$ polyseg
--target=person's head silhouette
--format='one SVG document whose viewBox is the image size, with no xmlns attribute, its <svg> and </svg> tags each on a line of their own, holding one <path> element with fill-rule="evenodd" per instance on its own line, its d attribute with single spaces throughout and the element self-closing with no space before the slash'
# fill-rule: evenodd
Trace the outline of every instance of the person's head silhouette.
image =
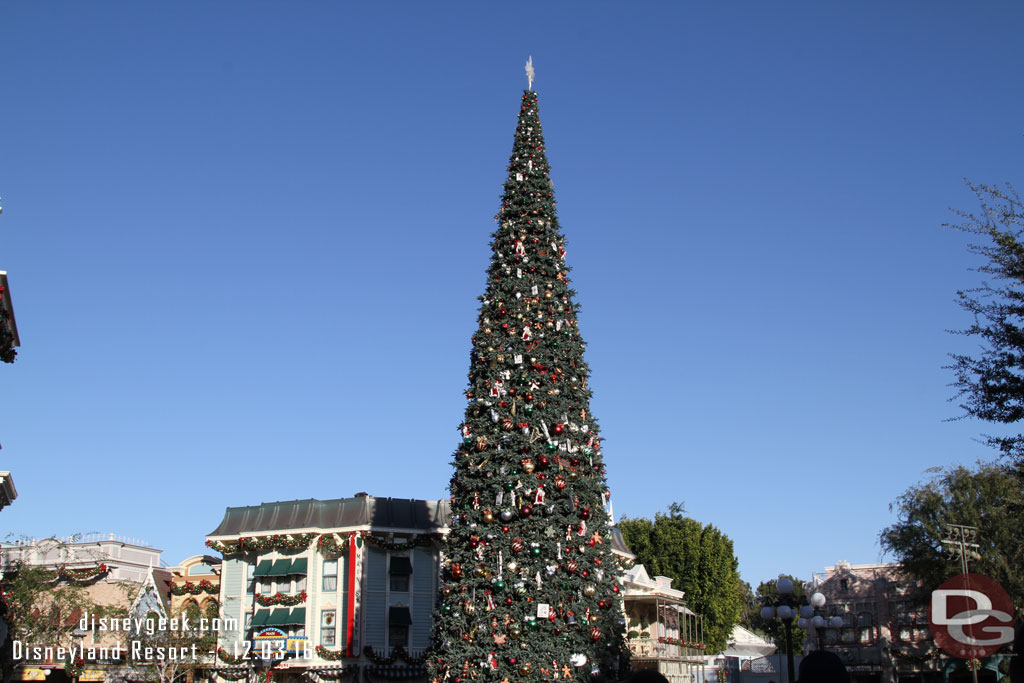
<svg viewBox="0 0 1024 683">
<path fill-rule="evenodd" d="M 641 669 L 633 672 L 626 680 L 627 683 L 668 683 L 667 678 L 656 670 L 650 669 Z"/>
<path fill-rule="evenodd" d="M 801 662 L 798 671 L 798 683 L 850 683 L 850 676 L 842 662 L 836 654 L 822 650 L 806 655 Z"/>
</svg>

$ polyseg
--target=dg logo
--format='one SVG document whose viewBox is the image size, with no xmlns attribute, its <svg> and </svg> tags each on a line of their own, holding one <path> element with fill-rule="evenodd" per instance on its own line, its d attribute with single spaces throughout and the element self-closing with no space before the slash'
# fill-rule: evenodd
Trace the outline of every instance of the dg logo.
<svg viewBox="0 0 1024 683">
<path fill-rule="evenodd" d="M 969 659 L 986 657 L 996 652 L 1005 644 L 1014 641 L 1013 606 L 1010 596 L 996 581 L 984 575 L 970 573 L 955 576 L 947 580 L 932 593 L 929 611 L 929 624 L 936 644 L 945 652 L 954 657 Z"/>
</svg>

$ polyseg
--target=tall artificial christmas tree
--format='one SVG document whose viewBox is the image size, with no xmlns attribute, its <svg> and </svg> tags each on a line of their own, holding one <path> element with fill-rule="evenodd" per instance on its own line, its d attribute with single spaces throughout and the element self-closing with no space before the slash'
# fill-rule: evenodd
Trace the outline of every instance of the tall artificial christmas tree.
<svg viewBox="0 0 1024 683">
<path fill-rule="evenodd" d="M 617 681 L 629 663 L 623 637 L 617 561 L 611 550 L 607 487 L 597 423 L 590 411 L 587 367 L 565 257 L 564 241 L 558 223 L 535 92 L 528 90 L 523 95 L 504 194 L 492 242 L 493 253 L 472 348 L 467 407 L 451 480 L 452 528 L 446 542 L 440 600 L 429 663 L 434 682 Z"/>
</svg>

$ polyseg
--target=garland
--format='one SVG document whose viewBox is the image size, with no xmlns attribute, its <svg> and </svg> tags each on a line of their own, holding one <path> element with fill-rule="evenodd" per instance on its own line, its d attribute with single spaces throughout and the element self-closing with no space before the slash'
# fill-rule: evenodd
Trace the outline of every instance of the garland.
<svg viewBox="0 0 1024 683">
<path fill-rule="evenodd" d="M 891 655 L 894 659 L 903 660 L 915 663 L 922 664 L 932 660 L 938 659 L 941 655 L 940 649 L 933 647 L 921 655 L 915 655 L 898 650 L 892 650 Z"/>
<path fill-rule="evenodd" d="M 230 665 L 235 665 L 242 664 L 245 660 L 244 656 L 234 656 L 223 648 L 218 648 L 217 653 L 218 659 L 223 662 Z"/>
<path fill-rule="evenodd" d="M 329 661 L 340 661 L 344 659 L 348 656 L 344 650 L 329 650 L 321 645 L 317 645 L 315 649 L 316 654 L 322 659 Z"/>
<path fill-rule="evenodd" d="M 101 563 L 99 566 L 74 569 L 62 565 L 55 570 L 46 573 L 46 581 L 50 583 L 55 583 L 61 580 L 65 580 L 79 582 L 85 582 L 96 578 L 108 572 L 109 569 L 107 565 Z"/>
<path fill-rule="evenodd" d="M 303 590 L 298 594 L 293 596 L 278 592 L 269 597 L 262 594 L 255 595 L 255 601 L 263 606 L 271 606 L 276 605 L 291 606 L 303 603 L 307 600 L 307 593 Z"/>
<path fill-rule="evenodd" d="M 72 661 L 68 661 L 64 666 L 66 674 L 69 678 L 76 678 L 81 674 L 85 666 L 85 662 L 83 658 L 79 657 Z"/>
<path fill-rule="evenodd" d="M 706 646 L 703 643 L 691 641 L 689 642 L 679 639 L 667 637 L 659 637 L 658 642 L 663 644 L 676 645 L 704 650 Z"/>
<path fill-rule="evenodd" d="M 364 530 L 358 532 L 357 539 L 363 539 L 367 544 L 393 551 L 408 551 L 417 547 L 428 547 L 435 543 L 441 542 L 444 538 L 442 534 L 413 534 L 408 540 L 400 541 L 389 540 L 384 536 L 376 536 Z M 317 548 L 322 554 L 330 556 L 335 555 L 340 555 L 348 550 L 350 541 L 347 537 L 339 541 L 334 533 L 321 535 L 317 542 Z"/>
<path fill-rule="evenodd" d="M 278 534 L 264 537 L 241 537 L 235 541 L 229 541 L 223 542 L 207 540 L 206 546 L 224 555 L 234 554 L 250 550 L 306 550 L 318 534 L 310 533 L 305 534 L 285 535 Z"/>
<path fill-rule="evenodd" d="M 976 658 L 971 658 L 967 663 L 967 669 L 973 672 L 978 671 L 982 668 L 982 664 L 980 660 Z"/>
<path fill-rule="evenodd" d="M 216 669 L 217 676 L 222 679 L 232 681 L 236 681 L 249 677 L 249 669 L 226 670 L 222 669 Z"/>
<path fill-rule="evenodd" d="M 416 657 L 407 652 L 404 647 L 400 645 L 396 645 L 390 655 L 386 657 L 382 657 L 376 654 L 372 646 L 367 645 L 364 649 L 364 654 L 372 663 L 380 665 L 389 665 L 400 659 L 411 665 L 421 665 L 425 663 L 427 658 L 423 655 Z"/>
<path fill-rule="evenodd" d="M 203 579 L 197 585 L 187 580 L 183 585 L 179 585 L 171 581 L 168 587 L 173 595 L 180 596 L 186 594 L 197 595 L 203 592 L 210 594 L 219 594 L 219 586 L 214 584 L 211 581 Z"/>
<path fill-rule="evenodd" d="M 324 670 L 306 671 L 306 677 L 312 680 L 337 680 L 351 676 L 358 671 L 358 665 L 351 665 L 346 667 L 333 670 Z"/>
</svg>

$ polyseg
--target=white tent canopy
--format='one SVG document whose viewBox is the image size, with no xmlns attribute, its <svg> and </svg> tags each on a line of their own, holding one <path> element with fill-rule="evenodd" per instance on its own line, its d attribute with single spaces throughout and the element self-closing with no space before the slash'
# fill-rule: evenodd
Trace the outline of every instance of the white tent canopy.
<svg viewBox="0 0 1024 683">
<path fill-rule="evenodd" d="M 776 646 L 760 636 L 738 625 L 732 629 L 727 647 L 722 654 L 727 657 L 755 658 L 769 655 L 776 651 Z"/>
</svg>

